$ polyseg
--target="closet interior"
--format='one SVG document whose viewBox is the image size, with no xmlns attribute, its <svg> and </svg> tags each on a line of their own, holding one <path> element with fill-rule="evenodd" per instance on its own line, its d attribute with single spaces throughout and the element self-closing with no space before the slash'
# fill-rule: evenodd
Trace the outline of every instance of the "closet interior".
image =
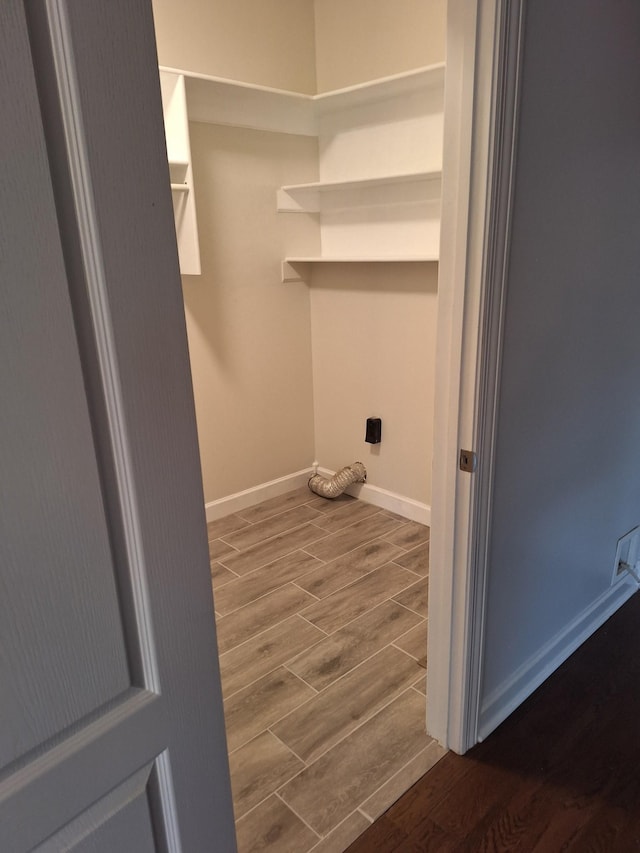
<svg viewBox="0 0 640 853">
<path fill-rule="evenodd" d="M 442 0 L 263 0 L 153 1 L 169 168 L 187 323 L 206 506 L 225 707 L 244 717 L 250 700 L 280 708 L 263 728 L 228 735 L 240 849 L 265 843 L 275 825 L 282 831 L 273 849 L 317 850 L 341 850 L 443 753 L 426 735 L 398 766 L 379 758 L 380 778 L 360 785 L 367 773 L 357 752 L 383 723 L 396 729 L 396 702 L 412 707 L 424 725 L 424 669 L 425 663 L 434 371 L 441 185 L 446 5 Z M 406 672 L 386 698 L 366 697 L 350 717 L 329 726 L 331 691 L 349 706 L 344 689 L 370 666 L 369 681 L 381 680 L 385 670 Z M 314 469 L 326 476 L 357 460 L 366 465 L 367 480 L 333 502 L 312 495 L 305 486 Z M 336 802 L 310 784 L 342 750 L 354 763 Z M 297 620 L 307 638 L 264 667 L 256 666 L 288 620 Z M 382 419 L 382 442 L 365 443 L 365 422 L 370 416 Z M 269 689 L 299 696 L 278 706 Z M 304 728 L 326 730 L 311 747 Z M 376 646 L 376 620 L 386 623 Z M 311 803 L 327 800 L 317 815 Z"/>
</svg>

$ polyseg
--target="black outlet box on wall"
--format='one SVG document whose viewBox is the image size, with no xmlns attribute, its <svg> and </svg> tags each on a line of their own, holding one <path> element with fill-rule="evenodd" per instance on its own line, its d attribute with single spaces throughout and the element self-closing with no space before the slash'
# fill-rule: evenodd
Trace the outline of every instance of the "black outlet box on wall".
<svg viewBox="0 0 640 853">
<path fill-rule="evenodd" d="M 366 427 L 365 442 L 373 444 L 377 444 L 381 442 L 381 427 L 382 423 L 380 418 L 367 418 L 366 423 Z"/>
</svg>

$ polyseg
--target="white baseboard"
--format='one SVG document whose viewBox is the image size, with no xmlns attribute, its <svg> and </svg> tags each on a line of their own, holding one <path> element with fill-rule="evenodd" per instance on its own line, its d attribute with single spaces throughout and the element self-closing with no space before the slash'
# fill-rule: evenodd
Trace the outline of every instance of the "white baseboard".
<svg viewBox="0 0 640 853">
<path fill-rule="evenodd" d="M 291 474 L 256 486 L 248 489 L 205 504 L 207 522 L 211 522 L 227 515 L 250 507 L 270 498 L 276 497 L 306 485 L 314 470 L 310 467 Z"/>
<path fill-rule="evenodd" d="M 617 610 L 623 605 L 638 588 L 635 582 L 629 580 L 619 582 L 609 589 L 523 664 L 501 685 L 489 694 L 482 705 L 478 729 L 479 740 L 483 740 L 501 723 L 592 634 Z"/>
<path fill-rule="evenodd" d="M 345 490 L 347 494 L 354 496 L 365 502 L 398 514 L 408 519 L 430 526 L 431 520 L 431 506 L 382 488 L 365 483 L 351 485 Z M 318 473 L 325 477 L 330 477 L 334 475 L 335 471 L 323 468 L 318 468 Z"/>
<path fill-rule="evenodd" d="M 214 521 L 227 515 L 248 508 L 272 497 L 276 497 L 306 485 L 314 470 L 310 467 L 291 474 L 224 497 L 205 504 L 206 518 L 207 522 Z M 357 484 L 347 488 L 347 493 L 366 502 L 398 514 L 406 518 L 430 526 L 431 508 L 427 505 L 390 491 L 366 484 Z M 317 472 L 326 477 L 331 477 L 336 472 L 320 467 Z"/>
</svg>

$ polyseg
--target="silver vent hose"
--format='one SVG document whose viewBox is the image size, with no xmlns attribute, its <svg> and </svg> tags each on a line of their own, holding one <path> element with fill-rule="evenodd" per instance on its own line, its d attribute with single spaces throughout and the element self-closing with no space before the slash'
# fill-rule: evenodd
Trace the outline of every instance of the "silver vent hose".
<svg viewBox="0 0 640 853">
<path fill-rule="evenodd" d="M 341 495 L 349 485 L 360 482 L 365 482 L 367 477 L 365 466 L 360 462 L 354 462 L 353 464 L 345 467 L 328 479 L 318 474 L 312 475 L 308 482 L 309 489 L 313 492 L 325 498 L 333 499 Z"/>
</svg>

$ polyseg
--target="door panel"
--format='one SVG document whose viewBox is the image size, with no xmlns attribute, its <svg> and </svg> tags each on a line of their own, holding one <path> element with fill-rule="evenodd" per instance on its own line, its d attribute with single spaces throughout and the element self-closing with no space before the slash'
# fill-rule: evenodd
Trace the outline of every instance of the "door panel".
<svg viewBox="0 0 640 853">
<path fill-rule="evenodd" d="M 3 852 L 35 850 L 233 851 L 235 843 L 196 434 L 150 3 L 143 0 L 6 0 L 0 6 L 0 187 L 0 686 L 0 839 Z"/>
<path fill-rule="evenodd" d="M 0 599 L 0 683 L 2 687 L 2 725 L 0 729 L 0 766 L 5 766 L 125 690 L 130 684 L 102 502 L 90 423 L 80 367 L 57 224 L 26 33 L 13 15 L 2 32 L 4 69 L 21 82 L 24 100 L 9 128 L 7 121 L 0 136 L 0 184 L 3 188 L 1 269 L 3 326 L 0 338 L 0 446 L 12 449 L 0 458 L 0 564 L 2 568 Z M 11 115 L 10 93 L 3 89 L 0 114 Z M 27 231 L 34 236 L 27 247 L 20 238 Z M 28 189 L 16 176 L 31 174 Z"/>
<path fill-rule="evenodd" d="M 136 853 L 153 853 L 155 846 L 147 788 L 151 767 L 148 766 L 120 785 L 65 827 L 36 848 L 36 853 L 60 853 L 66 851 L 77 853 L 109 853 L 132 850 Z"/>
</svg>

